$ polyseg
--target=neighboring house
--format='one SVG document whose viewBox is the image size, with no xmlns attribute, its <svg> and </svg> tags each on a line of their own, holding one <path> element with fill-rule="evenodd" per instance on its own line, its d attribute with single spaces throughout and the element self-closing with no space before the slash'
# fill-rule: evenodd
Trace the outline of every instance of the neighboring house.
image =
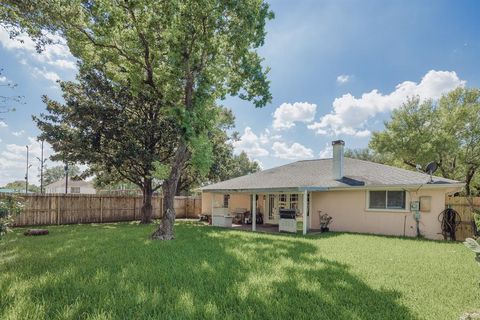
<svg viewBox="0 0 480 320">
<path fill-rule="evenodd" d="M 319 215 L 325 213 L 333 217 L 330 230 L 405 236 L 416 236 L 417 222 L 410 206 L 412 202 L 420 202 L 419 228 L 422 236 L 432 239 L 443 239 L 438 215 L 445 209 L 445 196 L 457 192 L 463 187 L 464 183 L 435 176 L 431 177 L 427 174 L 361 160 L 345 158 L 343 154 L 344 144 L 343 140 L 333 141 L 333 159 L 306 160 L 296 162 L 210 185 L 202 188 L 202 213 L 215 215 L 231 214 L 243 208 L 252 212 L 254 222 L 257 211 L 263 213 L 264 223 L 271 224 L 279 224 L 279 209 L 284 208 L 296 209 L 298 214 L 308 212 L 304 232 L 320 229 Z M 256 223 L 252 223 L 252 230 L 256 229 Z"/>
<path fill-rule="evenodd" d="M 68 179 L 67 192 L 69 194 L 95 194 L 96 190 L 91 182 L 86 181 L 82 180 L 72 180 Z M 59 193 L 66 194 L 66 183 L 65 179 L 61 179 L 46 186 L 45 189 L 45 193 Z"/>
</svg>

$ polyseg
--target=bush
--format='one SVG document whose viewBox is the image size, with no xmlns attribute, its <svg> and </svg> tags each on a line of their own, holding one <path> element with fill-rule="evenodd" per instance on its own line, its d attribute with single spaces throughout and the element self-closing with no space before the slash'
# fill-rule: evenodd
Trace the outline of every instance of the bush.
<svg viewBox="0 0 480 320">
<path fill-rule="evenodd" d="M 19 214 L 23 207 L 21 200 L 18 196 L 8 195 L 0 199 L 0 240 L 9 230 L 9 225 L 13 222 L 15 215 Z"/>
<path fill-rule="evenodd" d="M 474 220 L 476 227 L 477 234 L 480 234 L 480 211 L 476 210 L 478 211 L 475 211 L 474 216 Z"/>
<path fill-rule="evenodd" d="M 471 238 L 467 238 L 464 243 L 464 245 L 472 250 L 475 254 L 475 259 L 480 265 L 480 238 L 476 240 Z"/>
</svg>

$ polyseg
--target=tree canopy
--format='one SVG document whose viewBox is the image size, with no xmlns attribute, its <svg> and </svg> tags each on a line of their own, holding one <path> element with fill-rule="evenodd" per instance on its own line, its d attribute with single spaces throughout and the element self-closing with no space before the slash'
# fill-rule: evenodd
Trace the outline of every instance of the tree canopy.
<svg viewBox="0 0 480 320">
<path fill-rule="evenodd" d="M 18 192 L 24 192 L 26 183 L 25 180 L 15 180 L 17 181 L 10 182 L 5 185 L 4 188 L 10 189 L 14 190 Z M 39 192 L 40 190 L 38 186 L 29 183 L 28 187 L 28 191 L 31 192 Z"/>
<path fill-rule="evenodd" d="M 392 161 L 414 168 L 418 164 L 424 168 L 427 163 L 434 161 L 438 164 L 439 169 L 437 173 L 446 178 L 466 181 L 465 193 L 469 194 L 478 193 L 479 188 L 478 179 L 478 169 L 480 165 L 480 90 L 473 88 L 458 88 L 440 98 L 438 102 L 430 100 L 422 101 L 417 97 L 409 99 L 402 107 L 394 111 L 390 120 L 386 122 L 384 131 L 374 133 L 370 142 L 370 146 L 374 151 L 387 157 Z"/>
<path fill-rule="evenodd" d="M 46 168 L 44 171 L 44 185 L 47 185 L 62 179 L 65 178 L 66 174 L 65 171 L 65 167 L 61 165 L 57 166 L 55 166 L 50 168 Z M 69 164 L 68 169 L 69 179 L 73 179 L 81 174 L 81 171 L 79 167 L 75 165 L 70 165 Z"/>
<path fill-rule="evenodd" d="M 178 183 L 186 164 L 190 163 L 204 174 L 212 163 L 213 147 L 208 136 L 219 120 L 216 102 L 230 95 L 249 101 L 256 107 L 262 107 L 271 100 L 267 75 L 268 69 L 263 67 L 257 50 L 264 42 L 266 21 L 274 16 L 267 3 L 261 0 L 230 1 L 218 0 L 151 1 L 147 0 L 130 1 L 126 0 L 69 1 L 65 0 L 32 2 L 27 0 L 5 0 L 0 7 L 0 18 L 12 26 L 20 26 L 38 41 L 40 45 L 48 39 L 48 33 L 55 33 L 65 37 L 71 52 L 80 62 L 81 69 L 90 71 L 95 70 L 116 87 L 128 89 L 128 94 L 134 99 L 144 99 L 155 102 L 162 109 L 157 114 L 159 122 L 171 124 L 175 134 L 169 140 L 173 146 L 173 155 L 165 159 L 156 159 L 166 170 L 162 185 L 164 197 L 164 212 L 160 227 L 152 236 L 157 239 L 174 239 L 173 226 L 175 218 L 173 198 L 177 191 Z M 112 118 L 104 118 L 106 127 Z M 58 144 L 53 143 L 53 147 L 57 152 Z M 136 108 L 142 109 L 141 102 Z M 151 195 L 151 189 L 145 195 Z"/>
<path fill-rule="evenodd" d="M 383 155 L 377 153 L 372 150 L 373 149 L 367 148 L 363 148 L 351 149 L 347 148 L 346 150 L 345 148 L 344 156 L 350 158 L 368 161 L 379 163 L 387 163 L 389 160 Z"/>
</svg>

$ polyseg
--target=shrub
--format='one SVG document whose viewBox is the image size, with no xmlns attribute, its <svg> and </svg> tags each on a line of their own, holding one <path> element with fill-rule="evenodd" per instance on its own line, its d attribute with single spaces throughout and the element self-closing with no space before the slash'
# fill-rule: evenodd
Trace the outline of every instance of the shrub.
<svg viewBox="0 0 480 320">
<path fill-rule="evenodd" d="M 471 238 L 467 238 L 464 243 L 464 245 L 472 250 L 475 254 L 476 255 L 475 259 L 480 265 L 480 238 L 476 240 Z"/>
<path fill-rule="evenodd" d="M 0 199 L 0 239 L 9 231 L 9 227 L 13 221 L 15 216 L 20 213 L 23 207 L 23 204 L 18 196 L 8 195 Z"/>
</svg>

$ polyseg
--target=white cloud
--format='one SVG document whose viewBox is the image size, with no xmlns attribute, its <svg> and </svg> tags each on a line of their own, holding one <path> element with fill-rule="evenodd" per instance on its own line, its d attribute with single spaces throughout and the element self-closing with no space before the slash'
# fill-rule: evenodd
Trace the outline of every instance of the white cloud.
<svg viewBox="0 0 480 320">
<path fill-rule="evenodd" d="M 0 128 L 5 128 L 9 126 L 5 123 L 6 122 L 1 121 L 0 122 Z"/>
<path fill-rule="evenodd" d="M 50 63 L 48 64 L 53 65 L 63 69 L 71 69 L 75 70 L 76 68 L 76 66 L 74 62 L 69 60 L 61 59 L 57 60 L 48 62 Z"/>
<path fill-rule="evenodd" d="M 0 154 L 0 185 L 4 185 L 15 180 L 24 180 L 26 167 L 26 145 L 29 145 L 29 163 L 31 166 L 29 169 L 29 182 L 32 183 L 38 184 L 39 164 L 37 157 L 41 157 L 41 146 L 35 137 L 28 137 L 25 144 L 7 144 L 4 149 Z M 46 142 L 44 145 L 44 158 L 47 159 L 54 152 Z M 57 163 L 48 162 L 49 165 L 56 165 Z"/>
<path fill-rule="evenodd" d="M 0 25 L 0 42 L 5 49 L 10 50 L 14 50 L 18 49 L 25 50 L 30 52 L 34 52 L 36 49 L 34 41 L 31 40 L 28 36 L 24 34 L 20 35 L 15 39 L 11 39 L 8 31 L 6 30 Z"/>
<path fill-rule="evenodd" d="M 279 158 L 286 159 L 305 159 L 313 157 L 313 153 L 312 149 L 310 149 L 296 142 L 289 146 L 286 143 L 277 141 L 273 143 L 272 150 L 275 152 L 274 156 Z"/>
<path fill-rule="evenodd" d="M 53 66 L 59 69 L 68 69 L 75 70 L 76 66 L 74 62 L 74 58 L 71 54 L 65 40 L 60 36 L 53 34 L 46 34 L 52 40 L 51 44 L 46 45 L 41 53 L 37 53 L 35 42 L 25 34 L 21 34 L 14 39 L 11 39 L 8 31 L 0 25 L 0 43 L 4 49 L 15 51 L 20 63 L 24 65 L 28 65 L 26 57 L 41 64 Z"/>
<path fill-rule="evenodd" d="M 352 76 L 351 75 L 347 75 L 343 74 L 336 77 L 338 78 L 336 80 L 338 84 L 344 84 L 348 82 L 352 79 Z"/>
<path fill-rule="evenodd" d="M 320 159 L 328 158 L 332 158 L 333 154 L 333 148 L 331 144 L 332 143 L 326 143 L 324 149 L 320 151 L 319 156 Z"/>
<path fill-rule="evenodd" d="M 295 126 L 295 122 L 300 122 L 307 123 L 313 121 L 315 114 L 317 106 L 306 102 L 296 102 L 292 104 L 288 103 L 284 103 L 279 106 L 275 111 L 273 115 L 274 119 L 273 124 L 273 128 L 278 130 L 283 129 L 287 129 Z"/>
<path fill-rule="evenodd" d="M 254 133 L 250 127 L 246 127 L 243 133 L 238 141 L 232 142 L 236 152 L 238 153 L 242 151 L 246 152 L 249 157 L 257 157 L 266 156 L 269 154 L 268 150 L 261 146 L 269 142 L 267 136 L 258 136 Z"/>
<path fill-rule="evenodd" d="M 460 79 L 454 71 L 440 71 L 430 70 L 422 79 L 419 83 L 411 81 L 406 81 L 398 84 L 392 92 L 384 95 L 376 89 L 364 94 L 358 99 L 349 93 L 335 99 L 333 103 L 333 108 L 332 112 L 321 117 L 318 122 L 310 124 L 308 128 L 314 130 L 317 134 L 348 135 L 363 137 L 370 135 L 370 131 L 366 129 L 367 122 L 378 114 L 390 112 L 399 107 L 409 97 L 418 96 L 422 99 L 438 99 L 444 94 L 458 87 L 464 86 L 466 81 Z"/>
<path fill-rule="evenodd" d="M 0 82 L 7 82 L 7 78 L 4 76 L 0 76 Z"/>
<path fill-rule="evenodd" d="M 18 137 L 24 134 L 26 132 L 23 130 L 19 130 L 21 131 L 13 132 L 12 131 L 12 135 L 16 136 L 17 137 Z"/>
<path fill-rule="evenodd" d="M 40 76 L 56 84 L 57 81 L 60 80 L 60 76 L 56 73 L 52 71 L 48 71 L 46 68 L 40 69 L 36 67 L 34 68 L 34 72 L 36 76 Z"/>
</svg>

